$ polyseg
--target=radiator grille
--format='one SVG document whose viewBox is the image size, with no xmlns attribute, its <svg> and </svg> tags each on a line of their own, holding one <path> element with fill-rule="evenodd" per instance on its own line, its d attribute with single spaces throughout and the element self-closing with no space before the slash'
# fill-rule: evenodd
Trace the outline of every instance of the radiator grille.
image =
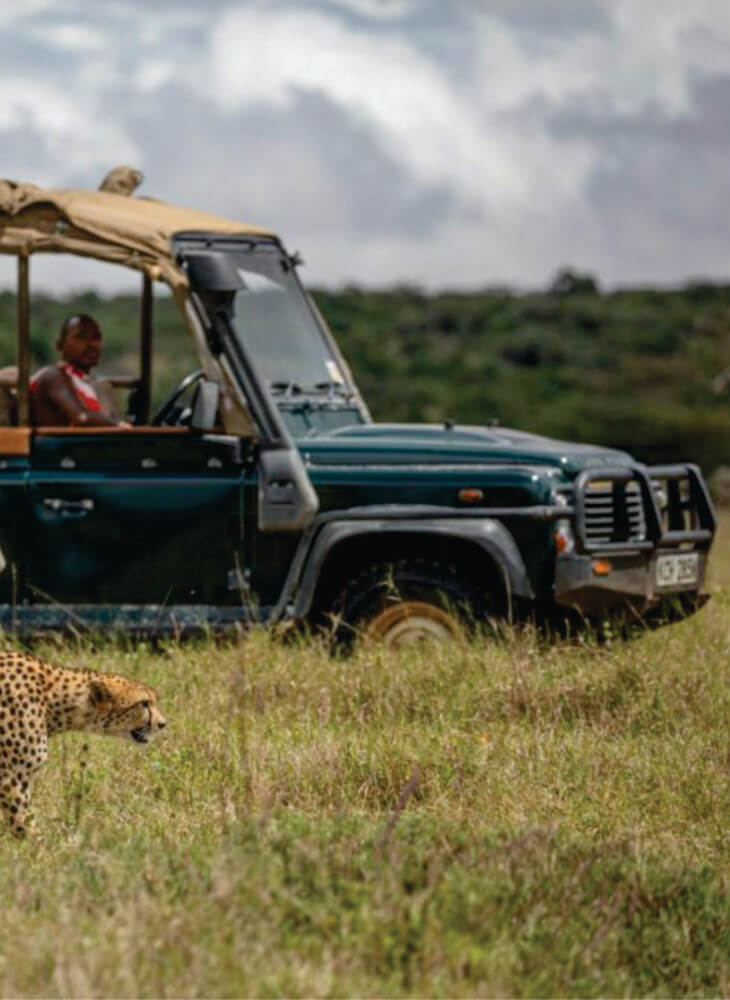
<svg viewBox="0 0 730 1000">
<path fill-rule="evenodd" d="M 646 521 L 640 484 L 634 480 L 627 481 L 595 480 L 586 485 L 584 496 L 585 524 L 586 541 L 591 545 L 645 541 L 647 536 Z"/>
</svg>

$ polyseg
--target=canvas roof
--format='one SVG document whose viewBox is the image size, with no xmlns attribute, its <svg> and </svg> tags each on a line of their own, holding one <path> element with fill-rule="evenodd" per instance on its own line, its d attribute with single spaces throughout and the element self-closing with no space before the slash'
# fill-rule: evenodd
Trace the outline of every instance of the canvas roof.
<svg viewBox="0 0 730 1000">
<path fill-rule="evenodd" d="M 186 284 L 186 277 L 174 260 L 171 241 L 176 234 L 186 232 L 274 236 L 270 230 L 193 209 L 183 208 L 154 199 L 81 189 L 44 189 L 28 183 L 0 180 L 0 252 L 19 254 L 42 252 L 63 252 L 106 260 L 145 271 L 152 279 L 163 278 L 173 287 Z"/>
</svg>

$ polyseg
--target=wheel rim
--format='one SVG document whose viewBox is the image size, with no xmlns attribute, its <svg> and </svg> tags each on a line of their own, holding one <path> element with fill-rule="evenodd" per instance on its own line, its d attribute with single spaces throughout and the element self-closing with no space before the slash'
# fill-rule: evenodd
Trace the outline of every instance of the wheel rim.
<svg viewBox="0 0 730 1000">
<path fill-rule="evenodd" d="M 381 643 L 389 648 L 398 648 L 426 641 L 452 641 L 461 635 L 461 629 L 458 622 L 452 614 L 429 603 L 416 601 L 404 601 L 390 606 L 377 614 L 367 627 L 364 638 L 367 643 Z"/>
</svg>

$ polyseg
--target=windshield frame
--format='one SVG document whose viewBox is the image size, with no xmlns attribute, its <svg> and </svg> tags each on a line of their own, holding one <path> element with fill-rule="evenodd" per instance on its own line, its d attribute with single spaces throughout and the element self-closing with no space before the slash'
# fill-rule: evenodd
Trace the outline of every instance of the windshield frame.
<svg viewBox="0 0 730 1000">
<path fill-rule="evenodd" d="M 217 275 L 205 274 L 202 280 L 190 270 L 189 276 L 193 300 L 208 325 L 215 324 L 215 313 L 225 307 L 231 333 L 245 349 L 263 389 L 278 408 L 283 409 L 306 402 L 313 406 L 356 408 L 365 424 L 372 422 L 371 416 L 335 339 L 312 297 L 303 286 L 298 272 L 299 256 L 289 254 L 277 238 L 245 235 L 191 234 L 178 234 L 175 242 L 178 259 L 185 265 L 185 254 L 198 255 L 213 258 Z M 296 296 L 296 306 L 302 307 L 312 330 L 322 341 L 323 350 L 334 362 L 339 378 L 325 378 L 313 385 L 306 385 L 295 379 L 265 378 L 254 348 L 237 328 L 239 320 L 235 314 L 235 296 L 242 288 L 242 277 L 237 273 L 240 266 L 238 258 L 247 253 L 255 253 L 257 249 L 276 254 L 285 265 L 288 279 L 286 294 Z"/>
</svg>

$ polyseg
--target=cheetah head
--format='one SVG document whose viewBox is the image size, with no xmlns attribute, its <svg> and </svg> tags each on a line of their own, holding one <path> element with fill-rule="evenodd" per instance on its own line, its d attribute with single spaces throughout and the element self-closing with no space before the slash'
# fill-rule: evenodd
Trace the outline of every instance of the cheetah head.
<svg viewBox="0 0 730 1000">
<path fill-rule="evenodd" d="M 89 723 L 88 728 L 98 732 L 131 740 L 144 745 L 166 725 L 166 720 L 157 706 L 157 697 L 154 690 L 142 684 L 117 675 L 105 674 L 96 676 L 89 682 Z"/>
</svg>

